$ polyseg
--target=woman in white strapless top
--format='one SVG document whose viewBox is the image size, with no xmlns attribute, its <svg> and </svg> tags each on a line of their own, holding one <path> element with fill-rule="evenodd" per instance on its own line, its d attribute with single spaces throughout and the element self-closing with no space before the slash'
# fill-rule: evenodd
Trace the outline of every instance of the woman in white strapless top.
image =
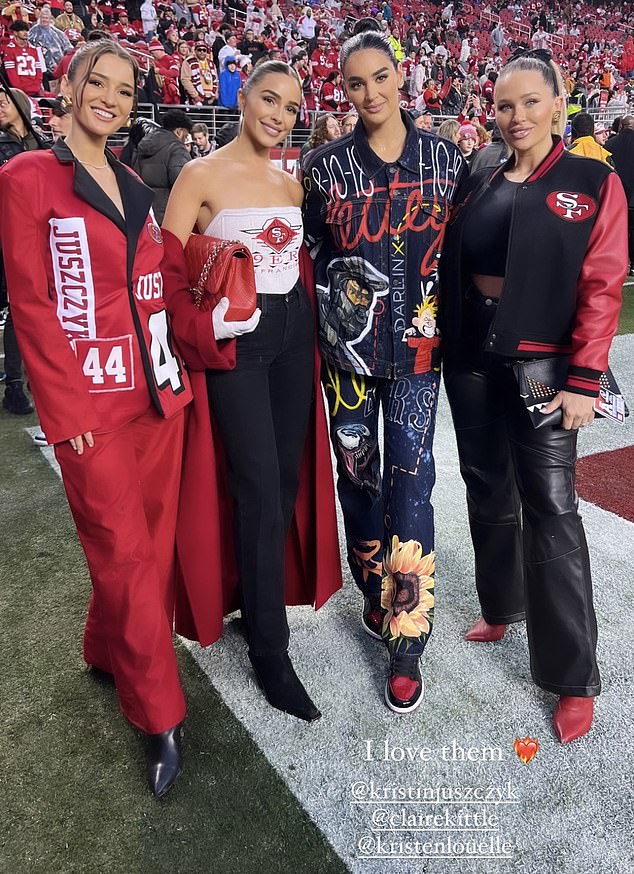
<svg viewBox="0 0 634 874">
<path fill-rule="evenodd" d="M 184 246 L 196 223 L 208 235 L 244 241 L 254 255 L 260 321 L 254 331 L 241 334 L 229 326 L 225 337 L 238 335 L 235 371 L 206 371 L 209 402 L 229 460 L 231 488 L 235 502 L 236 540 L 242 610 L 247 629 L 249 657 L 269 703 L 275 707 L 309 722 L 321 716 L 295 673 L 287 652 L 289 633 L 284 602 L 284 551 L 297 491 L 300 464 L 306 438 L 313 391 L 314 351 L 314 320 L 310 301 L 299 281 L 299 252 L 302 241 L 302 188 L 296 180 L 269 161 L 270 149 L 286 137 L 295 124 L 301 98 L 300 84 L 295 72 L 282 62 L 268 62 L 255 68 L 239 95 L 242 120 L 239 137 L 211 155 L 191 162 L 183 169 L 171 193 L 163 226 L 177 236 Z"/>
</svg>

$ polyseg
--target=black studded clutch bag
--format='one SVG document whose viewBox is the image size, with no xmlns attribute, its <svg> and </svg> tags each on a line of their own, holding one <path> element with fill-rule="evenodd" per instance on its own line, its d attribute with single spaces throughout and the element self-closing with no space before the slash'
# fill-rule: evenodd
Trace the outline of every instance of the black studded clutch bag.
<svg viewBox="0 0 634 874">
<path fill-rule="evenodd" d="M 549 414 L 545 415 L 539 411 L 551 401 L 564 386 L 568 374 L 569 359 L 566 355 L 555 357 L 518 362 L 513 368 L 518 384 L 520 396 L 525 405 L 534 428 L 559 425 L 562 418 L 562 410 L 558 409 Z M 621 422 L 629 415 L 629 411 L 610 368 L 600 377 L 600 394 L 595 406 L 595 416 L 607 417 Z"/>
</svg>

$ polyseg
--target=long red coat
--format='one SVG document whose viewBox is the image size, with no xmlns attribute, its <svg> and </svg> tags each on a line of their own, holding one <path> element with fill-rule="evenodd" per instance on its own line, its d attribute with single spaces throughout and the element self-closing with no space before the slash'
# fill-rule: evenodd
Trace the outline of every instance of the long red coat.
<svg viewBox="0 0 634 874">
<path fill-rule="evenodd" d="M 222 636 L 223 616 L 238 608 L 238 579 L 232 521 L 232 505 L 223 450 L 211 424 L 204 369 L 215 364 L 211 357 L 213 346 L 210 314 L 192 308 L 183 312 L 171 314 L 172 325 L 180 349 L 189 367 L 194 400 L 187 410 L 182 486 L 177 527 L 178 577 L 176 599 L 176 631 L 186 637 L 208 646 Z M 330 447 L 320 382 L 320 359 L 315 351 L 315 397 L 301 469 L 298 495 L 286 549 L 286 601 L 288 605 L 313 604 L 318 610 L 342 584 Z M 163 268 L 166 284 L 170 281 L 170 272 L 177 271 L 172 281 L 183 283 L 184 261 L 180 241 L 164 229 L 165 258 Z M 312 262 L 303 248 L 300 263 L 305 288 L 313 289 Z M 229 356 L 235 353 L 235 340 L 219 344 Z"/>
</svg>

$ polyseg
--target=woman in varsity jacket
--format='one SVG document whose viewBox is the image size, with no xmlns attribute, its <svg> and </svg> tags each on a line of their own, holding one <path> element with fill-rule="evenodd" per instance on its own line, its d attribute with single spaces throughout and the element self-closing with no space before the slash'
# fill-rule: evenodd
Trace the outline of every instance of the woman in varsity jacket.
<svg viewBox="0 0 634 874">
<path fill-rule="evenodd" d="M 558 134 L 566 112 L 561 79 L 547 52 L 530 51 L 510 61 L 498 77 L 495 90 L 496 122 L 512 154 L 503 167 L 478 171 L 462 186 L 447 235 L 441 263 L 441 330 L 443 338 L 446 386 L 456 430 L 462 477 L 465 481 L 482 616 L 466 635 L 471 642 L 501 640 L 508 624 L 526 619 L 533 678 L 538 685 L 560 697 L 554 713 L 554 729 L 563 744 L 588 732 L 592 722 L 594 697 L 600 693 L 600 678 L 595 656 L 597 632 L 587 547 L 575 491 L 577 429 L 592 423 L 601 373 L 607 369 L 610 344 L 617 328 L 622 286 L 627 268 L 627 208 L 620 178 L 603 163 L 567 153 Z M 512 369 L 517 360 L 567 355 L 567 376 L 557 396 L 543 410 L 544 415 L 560 410 L 561 424 L 533 428 Z"/>
</svg>

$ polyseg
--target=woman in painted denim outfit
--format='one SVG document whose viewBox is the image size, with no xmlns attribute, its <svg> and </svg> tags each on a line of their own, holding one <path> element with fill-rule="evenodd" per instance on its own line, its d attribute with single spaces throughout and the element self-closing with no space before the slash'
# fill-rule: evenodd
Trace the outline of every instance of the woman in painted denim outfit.
<svg viewBox="0 0 634 874">
<path fill-rule="evenodd" d="M 386 643 L 390 662 L 384 697 L 389 708 L 400 713 L 412 712 L 421 703 L 424 688 L 419 663 L 434 621 L 434 531 L 431 495 L 435 477 L 432 450 L 439 376 L 439 338 L 436 329 L 438 259 L 454 193 L 464 171 L 464 163 L 455 145 L 419 129 L 398 104 L 403 75 L 390 44 L 375 30 L 355 34 L 342 48 L 340 64 L 347 94 L 359 117 L 353 132 L 319 148 L 308 156 L 304 168 L 306 233 L 314 260 L 320 319 L 320 350 L 325 362 L 323 378 L 330 411 L 331 438 L 338 463 L 338 491 L 344 517 L 350 570 L 365 599 L 361 622 L 368 633 Z M 381 408 L 385 432 L 384 474 L 381 478 L 378 431 Z"/>
</svg>

